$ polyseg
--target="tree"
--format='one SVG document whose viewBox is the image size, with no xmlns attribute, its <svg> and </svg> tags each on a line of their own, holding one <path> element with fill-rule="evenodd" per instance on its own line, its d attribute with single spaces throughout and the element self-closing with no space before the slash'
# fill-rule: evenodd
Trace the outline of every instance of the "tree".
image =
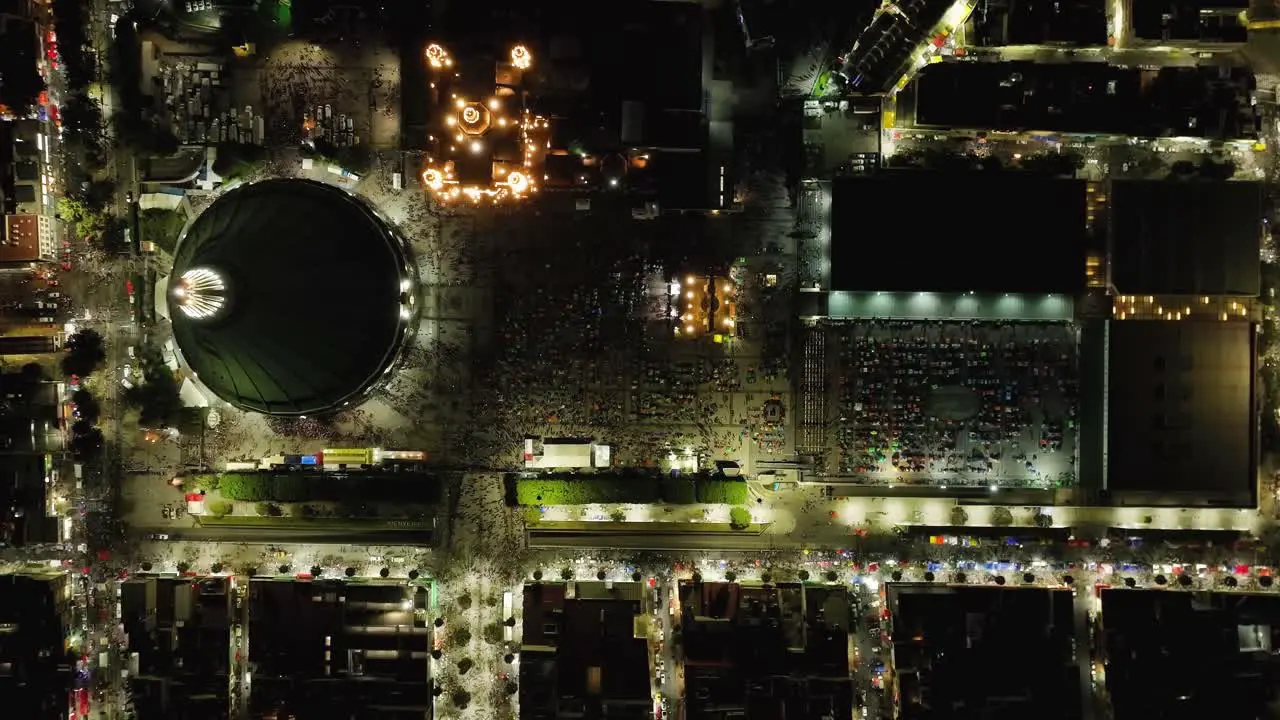
<svg viewBox="0 0 1280 720">
<path fill-rule="evenodd" d="M 616 522 L 624 522 L 626 519 L 626 512 L 619 508 L 615 508 L 609 514 L 611 521 Z"/>
<path fill-rule="evenodd" d="M 1052 515 L 1037 511 L 1033 518 L 1034 525 L 1039 528 L 1049 528 L 1053 526 L 1053 519 Z"/>
<path fill-rule="evenodd" d="M 106 356 L 104 341 L 100 333 L 92 329 L 82 329 L 69 337 L 66 342 L 66 353 L 61 362 L 63 373 L 69 376 L 74 375 L 82 377 L 89 376 L 105 362 Z"/>
<path fill-rule="evenodd" d="M 101 430 L 84 420 L 74 422 L 71 429 L 71 436 L 68 442 L 68 448 L 74 459 L 81 461 L 93 460 L 100 456 L 103 446 L 104 439 Z"/>
<path fill-rule="evenodd" d="M 258 515 L 262 516 L 277 517 L 282 515 L 281 507 L 273 503 L 265 502 L 260 502 L 255 505 L 255 509 Z"/>
<path fill-rule="evenodd" d="M 184 213 L 178 211 L 159 208 L 150 208 L 139 211 L 139 232 L 141 241 L 154 242 L 158 247 L 172 254 L 176 248 L 177 241 L 186 221 L 186 217 Z"/>
<path fill-rule="evenodd" d="M 459 675 L 464 675 L 474 666 L 474 662 L 470 658 L 464 657 L 458 661 L 457 666 Z"/>
<path fill-rule="evenodd" d="M 218 490 L 220 486 L 220 477 L 215 474 L 197 474 L 189 477 L 188 481 L 191 487 L 198 489 L 202 489 L 209 493 Z"/>
<path fill-rule="evenodd" d="M 212 169 L 215 174 L 227 180 L 237 179 L 254 173 L 267 159 L 266 150 L 260 146 L 232 142 L 220 143 L 216 146 L 216 154 Z"/>
<path fill-rule="evenodd" d="M 956 526 L 964 526 L 968 521 L 968 513 L 962 506 L 955 506 L 951 512 L 951 525 Z"/>
<path fill-rule="evenodd" d="M 1186 160 L 1180 160 L 1171 164 L 1169 170 L 1170 177 L 1181 178 L 1187 178 L 1196 174 L 1196 167 L 1193 162 Z"/>
<path fill-rule="evenodd" d="M 745 507 L 735 506 L 730 511 L 730 524 L 731 528 L 739 530 L 748 528 L 752 522 L 752 518 L 750 513 Z"/>
<path fill-rule="evenodd" d="M 190 564 L 186 562 L 179 562 L 176 567 L 177 571 L 181 574 L 185 574 L 190 571 Z"/>
<path fill-rule="evenodd" d="M 139 426 L 154 428 L 171 427 L 178 423 L 183 406 L 179 394 L 179 387 L 173 372 L 164 361 L 158 350 L 152 347 L 145 347 L 141 353 L 140 362 L 143 378 L 142 383 L 126 390 L 125 401 L 139 409 Z"/>
<path fill-rule="evenodd" d="M 1198 170 L 1200 176 L 1207 179 L 1223 181 L 1229 180 L 1234 176 L 1236 169 L 1234 161 L 1229 158 L 1225 158 L 1220 161 L 1207 157 L 1201 160 Z"/>
<path fill-rule="evenodd" d="M 90 423 L 94 423 L 99 419 L 101 410 L 99 403 L 93 395 L 87 390 L 82 388 L 73 392 L 71 396 L 71 401 L 75 407 L 76 416 L 80 419 Z"/>
<path fill-rule="evenodd" d="M 219 562 L 215 562 L 211 567 L 211 573 L 216 574 L 223 572 L 224 567 L 223 563 Z"/>
<path fill-rule="evenodd" d="M 996 526 L 1008 526 L 1012 524 L 1013 520 L 1012 514 L 1008 508 L 1002 507 L 993 508 L 992 515 L 992 524 Z"/>
<path fill-rule="evenodd" d="M 453 647 L 458 648 L 463 647 L 469 644 L 471 640 L 471 631 L 464 625 L 459 625 L 455 627 L 450 635 L 450 643 Z"/>
<path fill-rule="evenodd" d="M 574 576 L 573 570 L 567 567 L 562 569 L 561 574 L 561 579 L 566 582 L 571 581 Z"/>
<path fill-rule="evenodd" d="M 233 511 L 234 507 L 233 503 L 220 500 L 207 503 L 206 508 L 211 516 L 218 517 L 224 517 L 228 515 Z"/>
<path fill-rule="evenodd" d="M 460 710 L 465 710 L 469 705 L 471 698 L 470 693 L 462 689 L 456 689 L 450 695 L 450 700 L 455 707 Z"/>
</svg>

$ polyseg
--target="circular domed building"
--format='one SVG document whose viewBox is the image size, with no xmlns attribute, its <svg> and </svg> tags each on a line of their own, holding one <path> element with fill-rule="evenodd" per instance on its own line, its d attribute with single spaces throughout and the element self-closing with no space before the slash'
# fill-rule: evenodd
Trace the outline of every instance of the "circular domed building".
<svg viewBox="0 0 1280 720">
<path fill-rule="evenodd" d="M 174 337 L 185 361 L 205 386 L 225 401 L 245 410 L 284 416 L 318 414 L 342 407 L 357 399 L 379 379 L 395 359 L 411 308 L 409 266 L 397 236 L 362 201 L 335 187 L 308 180 L 274 179 L 240 186 L 225 193 L 188 225 L 177 247 L 167 297 Z"/>
</svg>

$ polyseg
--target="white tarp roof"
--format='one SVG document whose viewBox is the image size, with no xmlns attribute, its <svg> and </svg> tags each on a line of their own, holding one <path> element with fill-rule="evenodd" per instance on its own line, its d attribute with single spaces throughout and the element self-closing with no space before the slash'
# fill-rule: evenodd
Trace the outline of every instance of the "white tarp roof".
<svg viewBox="0 0 1280 720">
<path fill-rule="evenodd" d="M 592 467 L 592 446 L 590 442 L 580 443 L 545 443 L 543 455 L 538 465 L 545 468 L 587 468 Z"/>
<path fill-rule="evenodd" d="M 157 276 L 154 289 L 154 294 L 153 299 L 155 316 L 165 320 L 169 320 L 169 313 L 167 301 L 167 296 L 169 280 L 168 276 Z"/>
<path fill-rule="evenodd" d="M 139 205 L 140 209 L 154 209 L 175 210 L 182 204 L 183 194 L 165 193 L 142 193 L 139 198 Z"/>
<path fill-rule="evenodd" d="M 182 402 L 185 407 L 208 407 L 209 403 L 208 400 L 191 379 L 187 378 L 183 382 L 180 388 L 179 394 Z"/>
<path fill-rule="evenodd" d="M 180 367 L 176 345 L 173 339 L 171 338 L 166 341 L 162 347 L 161 354 L 166 366 L 171 370 L 176 372 Z"/>
</svg>

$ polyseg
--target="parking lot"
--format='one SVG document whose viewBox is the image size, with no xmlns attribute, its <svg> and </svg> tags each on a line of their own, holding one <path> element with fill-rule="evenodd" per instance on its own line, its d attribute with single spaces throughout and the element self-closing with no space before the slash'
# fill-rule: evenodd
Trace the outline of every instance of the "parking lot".
<svg viewBox="0 0 1280 720">
<path fill-rule="evenodd" d="M 1055 487 L 1072 485 L 1075 475 L 1076 355 L 1074 329 L 1068 324 L 997 324 L 883 321 L 834 325 L 829 336 L 838 348 L 838 376 L 845 380 L 831 389 L 838 419 L 834 424 L 836 456 L 830 459 L 834 471 L 876 483 L 924 483 L 1011 487 Z"/>
</svg>

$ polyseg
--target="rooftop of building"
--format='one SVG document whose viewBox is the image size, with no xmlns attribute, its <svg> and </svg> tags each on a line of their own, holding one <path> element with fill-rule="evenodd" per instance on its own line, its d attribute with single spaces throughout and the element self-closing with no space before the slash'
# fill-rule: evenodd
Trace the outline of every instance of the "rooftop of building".
<svg viewBox="0 0 1280 720">
<path fill-rule="evenodd" d="M 1275 700 L 1275 688 L 1280 685 L 1280 659 L 1275 652 L 1280 646 L 1280 596 L 1242 593 L 1199 592 L 1195 593 L 1128 589 L 1102 591 L 1103 642 L 1106 654 L 1106 686 L 1116 720 L 1132 720 L 1160 717 L 1270 717 Z"/>
<path fill-rule="evenodd" d="M 40 216 L 33 214 L 7 214 L 4 219 L 4 235 L 0 242 L 0 263 L 26 263 L 39 260 L 41 255 L 39 238 Z"/>
<path fill-rule="evenodd" d="M 141 715 L 156 717 L 177 714 L 180 708 L 184 717 L 213 719 L 225 715 L 228 699 L 228 679 L 230 659 L 231 605 L 227 577 L 134 577 L 122 583 L 120 599 L 122 624 L 129 639 L 129 651 L 138 655 L 138 673 L 131 678 L 133 703 Z"/>
<path fill-rule="evenodd" d="M 892 614 L 893 665 L 900 696 L 900 718 L 936 717 L 943 708 L 950 715 L 1059 719 L 1066 720 L 1080 717 L 1080 670 L 1076 667 L 1073 640 L 1073 592 L 1067 589 L 984 587 L 904 583 L 892 583 L 887 586 L 887 604 Z"/>
<path fill-rule="evenodd" d="M 278 709 L 302 717 L 345 717 L 373 707 L 396 708 L 416 716 L 428 712 L 432 702 L 429 667 L 433 633 L 425 618 L 414 611 L 418 594 L 428 591 L 419 585 L 354 583 L 332 580 L 256 580 L 249 583 L 249 653 L 256 667 L 252 700 L 254 713 Z"/>
<path fill-rule="evenodd" d="M 831 205 L 831 289 L 853 291 L 1071 293 L 1083 288 L 1086 230 L 1084 182 L 1028 172 L 978 172 L 954 173 L 913 169 L 886 169 L 872 174 L 839 178 L 833 182 Z"/>
<path fill-rule="evenodd" d="M 1122 134 L 1143 137 L 1198 137 L 1228 140 L 1256 137 L 1258 130 L 1250 96 L 1255 84 L 1252 73 L 1240 68 L 1228 69 L 1224 80 L 1218 67 L 1164 67 L 1151 70 L 1094 63 L 1053 64 L 1016 61 L 995 63 L 938 63 L 924 66 L 907 91 L 915 100 L 915 123 L 924 127 L 947 127 L 1023 131 L 1029 128 L 1051 132 Z"/>
<path fill-rule="evenodd" d="M 523 587 L 523 650 L 521 656 L 521 712 L 523 717 L 549 717 L 561 712 L 581 712 L 585 717 L 646 716 L 652 704 L 644 608 L 644 585 L 634 582 L 577 582 L 570 585 L 566 583 L 534 583 Z"/>
<path fill-rule="evenodd" d="M 43 455 L 22 453 L 0 457 L 0 540 L 19 547 L 28 544 L 58 542 L 57 518 L 47 517 L 48 498 Z M 13 424 L 26 425 L 27 435 L 30 435 L 30 417 L 14 418 Z"/>
<path fill-rule="evenodd" d="M 69 581 L 64 574 L 45 575 L 3 574 L 0 578 L 0 639 L 0 695 L 4 700 L 6 716 L 17 718 L 66 718 L 72 682 L 73 659 L 65 651 L 65 634 L 70 630 L 71 616 L 62 589 Z"/>
<path fill-rule="evenodd" d="M 1257 427 L 1254 388 L 1256 335 L 1253 325 L 1244 321 L 1192 320 L 1175 321 L 1143 320 L 1111 322 L 1109 337 L 1106 488 L 1135 502 L 1158 504 L 1182 503 L 1189 494 L 1241 505 L 1252 504 L 1258 463 Z"/>
<path fill-rule="evenodd" d="M 684 647 L 688 711 L 692 717 L 710 718 L 724 708 L 749 708 L 766 716 L 845 717 L 852 711 L 852 690 L 848 679 L 848 638 L 852 621 L 847 588 L 787 583 L 759 586 L 725 582 L 697 582 L 683 579 L 679 584 L 682 635 Z M 804 686 L 804 692 L 791 692 L 797 684 Z"/>
<path fill-rule="evenodd" d="M 1262 182 L 1219 182 L 1207 180 L 1172 181 L 1164 180 L 1115 180 L 1110 183 L 1109 209 L 1111 230 L 1110 275 L 1117 292 L 1125 294 L 1239 295 L 1256 296 L 1260 291 L 1260 249 L 1265 202 Z"/>
</svg>

